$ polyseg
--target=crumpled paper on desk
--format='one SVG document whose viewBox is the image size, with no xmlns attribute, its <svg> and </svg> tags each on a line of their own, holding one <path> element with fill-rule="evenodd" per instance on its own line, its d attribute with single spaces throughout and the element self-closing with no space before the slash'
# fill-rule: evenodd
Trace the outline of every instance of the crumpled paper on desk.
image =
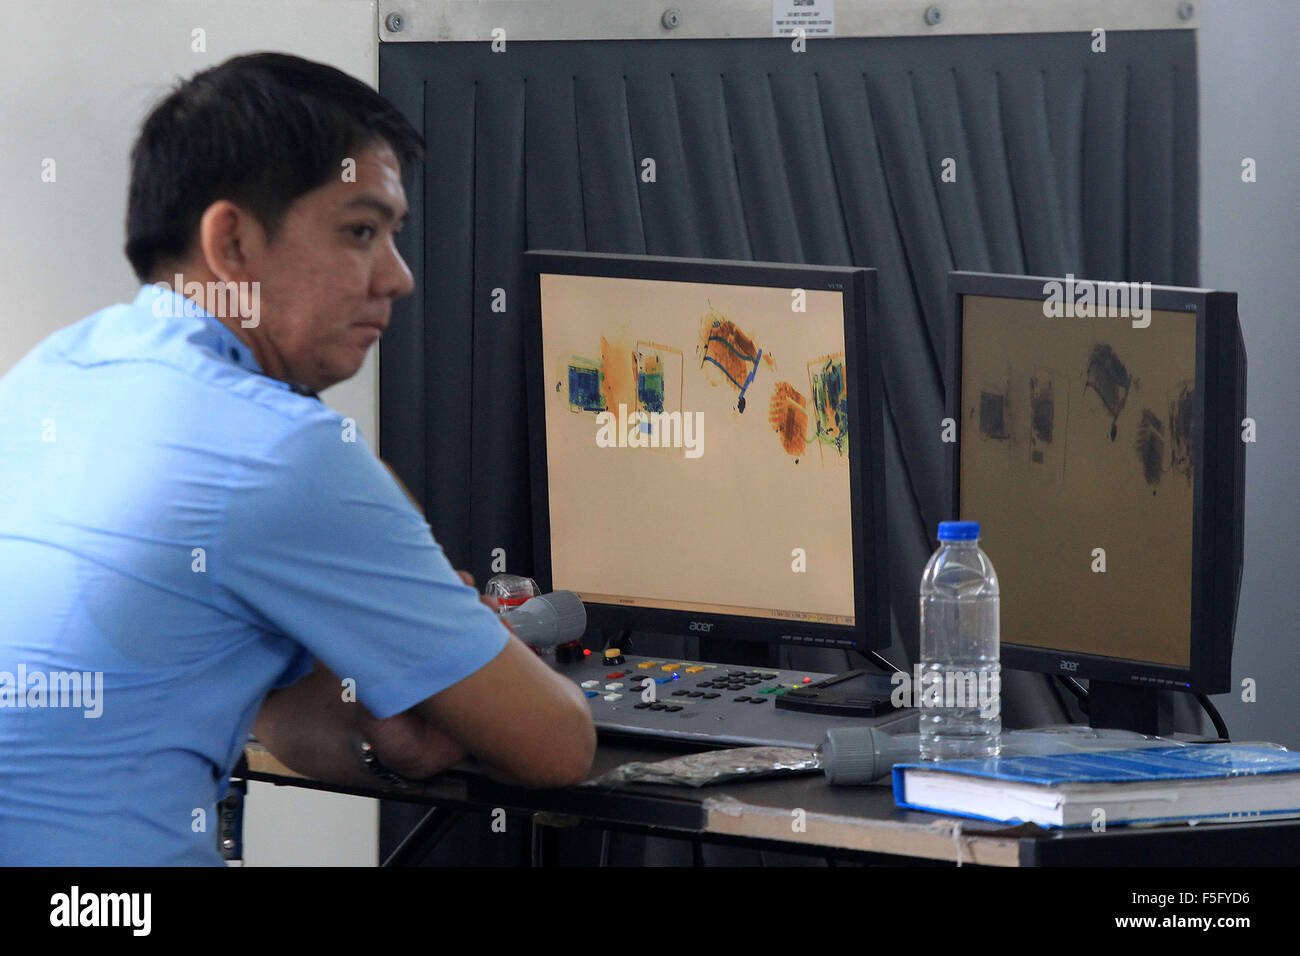
<svg viewBox="0 0 1300 956">
<path fill-rule="evenodd" d="M 583 786 L 606 786 L 634 782 L 699 787 L 727 782 L 773 776 L 816 772 L 822 770 L 819 756 L 813 751 L 798 748 L 765 746 L 715 750 L 675 757 L 655 762 L 629 762 L 583 784 Z"/>
</svg>

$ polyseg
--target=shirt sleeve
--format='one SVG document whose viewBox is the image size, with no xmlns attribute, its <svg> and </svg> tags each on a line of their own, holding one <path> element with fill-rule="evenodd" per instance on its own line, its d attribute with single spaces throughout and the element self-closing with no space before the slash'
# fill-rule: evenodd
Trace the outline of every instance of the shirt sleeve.
<svg viewBox="0 0 1300 956">
<path fill-rule="evenodd" d="M 274 444 L 260 460 L 248 461 L 230 495 L 224 531 L 208 566 L 220 593 L 233 609 L 294 639 L 344 680 L 354 679 L 357 697 L 379 718 L 391 716 L 471 675 L 497 655 L 509 637 L 499 619 L 455 573 L 423 517 L 363 442 L 346 440 L 338 419 L 322 415 Z"/>
</svg>

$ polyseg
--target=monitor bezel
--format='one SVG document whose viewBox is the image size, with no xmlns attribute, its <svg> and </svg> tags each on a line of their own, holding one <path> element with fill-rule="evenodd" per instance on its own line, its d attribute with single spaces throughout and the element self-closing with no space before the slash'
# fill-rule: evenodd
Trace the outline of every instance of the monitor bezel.
<svg viewBox="0 0 1300 956">
<path fill-rule="evenodd" d="M 873 321 L 876 291 L 875 270 L 867 268 L 544 250 L 524 252 L 526 284 L 525 360 L 529 422 L 529 456 L 533 515 L 534 577 L 545 591 L 553 589 L 545 421 L 545 390 L 540 313 L 540 275 L 558 274 L 827 290 L 843 293 L 846 313 L 845 346 L 847 366 L 858 370 L 854 379 L 846 384 L 850 425 L 850 480 L 855 622 L 854 627 L 748 616 L 591 603 L 586 603 L 589 626 L 718 640 L 862 650 L 882 650 L 890 645 L 883 464 L 882 387 Z"/>
<path fill-rule="evenodd" d="M 1230 689 L 1230 661 L 1241 571 L 1241 500 L 1244 493 L 1244 452 L 1233 420 L 1244 413 L 1245 372 L 1235 293 L 1151 284 L 1149 305 L 1152 310 L 1191 313 L 1196 321 L 1195 370 L 1196 412 L 1202 430 L 1193 452 L 1193 552 L 1189 636 L 1189 663 L 1187 667 L 1001 642 L 1001 660 L 1003 667 L 1120 684 L 1203 693 L 1223 693 Z M 950 514 L 966 518 L 960 511 L 961 391 L 964 295 L 1044 300 L 1046 282 L 1066 283 L 1068 277 L 1026 276 L 956 271 L 949 273 L 947 300 L 953 317 L 945 367 L 946 413 L 956 426 L 956 441 L 946 444 L 945 464 L 951 487 Z M 1076 283 L 1113 281 L 1070 277 Z"/>
</svg>

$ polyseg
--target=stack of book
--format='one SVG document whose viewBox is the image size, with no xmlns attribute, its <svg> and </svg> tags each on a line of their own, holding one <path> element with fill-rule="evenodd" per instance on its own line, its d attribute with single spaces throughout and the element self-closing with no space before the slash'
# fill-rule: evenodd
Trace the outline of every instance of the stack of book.
<svg viewBox="0 0 1300 956">
<path fill-rule="evenodd" d="M 1047 755 L 967 759 L 895 766 L 892 777 L 896 802 L 901 807 L 1007 822 L 1030 822 L 1049 827 L 1082 827 L 1153 821 L 1230 820 L 1300 816 L 1300 754 L 1280 749 L 1234 745 L 1196 745 Z"/>
</svg>

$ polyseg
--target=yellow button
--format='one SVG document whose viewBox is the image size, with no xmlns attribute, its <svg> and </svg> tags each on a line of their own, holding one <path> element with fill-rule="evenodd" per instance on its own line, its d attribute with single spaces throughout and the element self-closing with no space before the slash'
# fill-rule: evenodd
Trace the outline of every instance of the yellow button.
<svg viewBox="0 0 1300 956">
<path fill-rule="evenodd" d="M 695 666 L 686 668 L 685 672 L 691 674 L 702 672 L 705 668 L 698 666 Z"/>
<path fill-rule="evenodd" d="M 669 671 L 669 672 L 677 670 L 681 665 L 673 663 L 675 664 L 664 664 L 661 669 L 664 671 Z"/>
<path fill-rule="evenodd" d="M 642 662 L 637 665 L 639 669 L 649 669 L 659 662 L 651 661 Z"/>
<path fill-rule="evenodd" d="M 604 656 L 607 658 L 612 658 L 621 656 L 621 649 L 615 648 L 609 648 L 604 651 Z"/>
</svg>

